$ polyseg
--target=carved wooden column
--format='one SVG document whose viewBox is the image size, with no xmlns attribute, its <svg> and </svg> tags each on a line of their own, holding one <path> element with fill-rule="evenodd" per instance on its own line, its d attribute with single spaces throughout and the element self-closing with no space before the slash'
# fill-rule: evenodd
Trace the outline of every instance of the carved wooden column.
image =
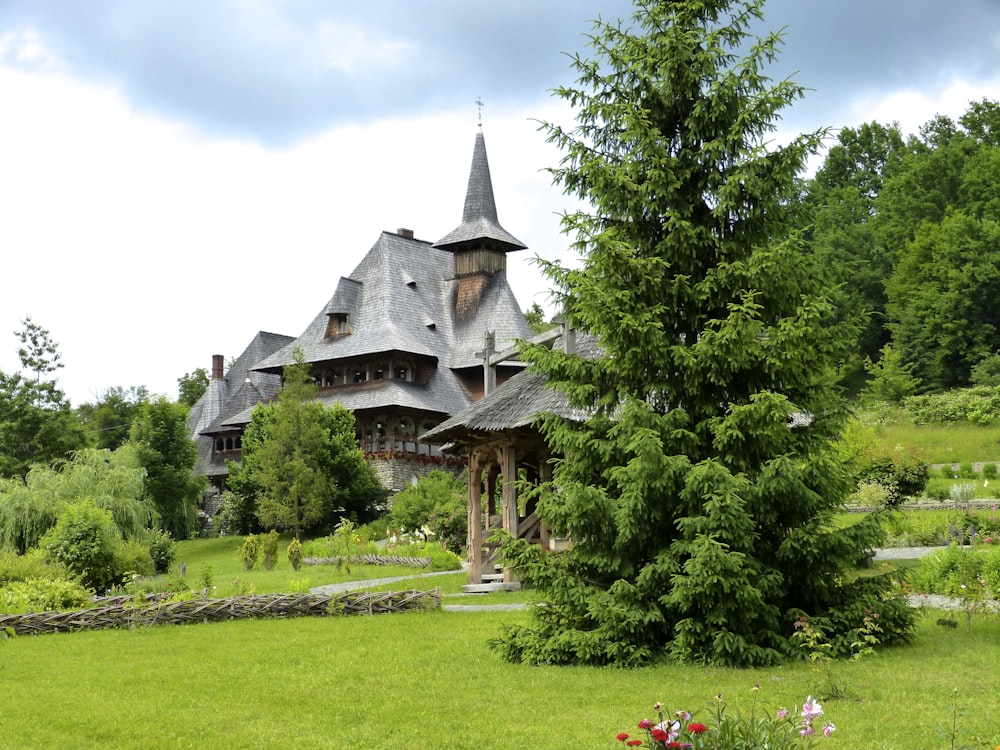
<svg viewBox="0 0 1000 750">
<path fill-rule="evenodd" d="M 467 552 L 469 565 L 467 579 L 470 584 L 478 584 L 482 582 L 483 539 L 483 527 L 481 514 L 482 472 L 482 459 L 478 450 L 472 449 L 469 455 L 469 489 L 467 513 Z"/>
<path fill-rule="evenodd" d="M 514 446 L 508 443 L 500 449 L 500 468 L 503 479 L 502 496 L 502 506 L 503 528 L 514 537 L 518 537 L 518 510 L 516 490 L 516 459 Z M 518 580 L 506 566 L 503 572 L 505 584 Z"/>
<path fill-rule="evenodd" d="M 549 457 L 546 451 L 540 449 L 540 456 L 538 469 L 539 475 L 539 483 L 544 484 L 552 481 L 552 467 L 549 461 Z M 540 545 L 545 550 L 550 550 L 550 541 L 551 531 L 547 522 L 543 520 L 540 523 Z"/>
</svg>

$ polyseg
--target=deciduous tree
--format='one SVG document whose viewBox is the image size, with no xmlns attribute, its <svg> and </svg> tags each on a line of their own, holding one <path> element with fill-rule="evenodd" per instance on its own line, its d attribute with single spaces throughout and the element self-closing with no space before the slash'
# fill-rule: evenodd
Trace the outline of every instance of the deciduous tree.
<svg viewBox="0 0 1000 750">
<path fill-rule="evenodd" d="M 158 514 L 160 526 L 177 540 L 188 539 L 198 528 L 197 508 L 207 484 L 205 477 L 195 473 L 197 458 L 197 446 L 190 438 L 185 425 L 188 410 L 186 406 L 162 397 L 144 404 L 130 434 L 130 444 L 136 447 L 141 465 L 146 471 L 145 493 Z"/>
</svg>

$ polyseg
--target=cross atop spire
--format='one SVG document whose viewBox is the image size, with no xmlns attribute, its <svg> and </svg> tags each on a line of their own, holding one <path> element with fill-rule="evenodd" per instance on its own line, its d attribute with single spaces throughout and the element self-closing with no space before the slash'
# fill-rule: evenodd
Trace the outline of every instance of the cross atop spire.
<svg viewBox="0 0 1000 750">
<path fill-rule="evenodd" d="M 474 103 L 477 105 L 478 115 L 478 126 L 482 129 L 482 111 L 485 103 L 478 96 Z"/>
</svg>

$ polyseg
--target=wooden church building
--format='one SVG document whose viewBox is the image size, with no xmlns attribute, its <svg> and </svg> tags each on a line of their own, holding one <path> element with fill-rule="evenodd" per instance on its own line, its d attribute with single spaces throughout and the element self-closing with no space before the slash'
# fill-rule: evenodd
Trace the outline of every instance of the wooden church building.
<svg viewBox="0 0 1000 750">
<path fill-rule="evenodd" d="M 338 403 L 355 412 L 358 441 L 387 488 L 396 492 L 425 471 L 454 461 L 422 436 L 483 396 L 486 386 L 482 355 L 484 335 L 491 332 L 497 349 L 510 348 L 515 338 L 530 338 L 531 332 L 506 278 L 507 254 L 526 246 L 503 228 L 498 220 L 484 137 L 480 129 L 476 136 L 461 224 L 436 242 L 419 239 L 408 228 L 382 234 L 356 268 L 338 283 L 332 295 L 298 338 L 260 333 L 224 374 L 218 354 L 213 360 L 212 378 L 208 390 L 192 410 L 187 427 L 199 445 L 201 468 L 220 492 L 225 482 L 225 460 L 240 460 L 240 438 L 255 406 L 276 396 L 284 366 L 292 363 L 296 348 L 302 352 L 319 387 L 317 399 L 328 404 Z M 494 378 L 500 383 L 524 367 L 513 361 L 496 368 Z"/>
</svg>

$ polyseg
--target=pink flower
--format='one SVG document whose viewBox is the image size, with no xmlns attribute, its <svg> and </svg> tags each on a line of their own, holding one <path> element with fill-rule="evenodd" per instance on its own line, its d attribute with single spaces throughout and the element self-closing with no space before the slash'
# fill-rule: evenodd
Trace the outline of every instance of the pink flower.
<svg viewBox="0 0 1000 750">
<path fill-rule="evenodd" d="M 782 707 L 777 712 L 777 717 L 779 718 L 783 718 L 787 717 L 789 712 L 786 708 Z"/>
<path fill-rule="evenodd" d="M 823 733 L 825 737 L 829 737 L 836 729 L 835 725 L 831 722 L 826 722 L 823 727 Z"/>
<path fill-rule="evenodd" d="M 802 705 L 801 715 L 803 719 L 810 720 L 823 714 L 822 708 L 820 704 L 812 699 L 812 695 L 808 695 L 806 702 Z"/>
<path fill-rule="evenodd" d="M 813 735 L 815 730 L 811 724 L 805 724 L 800 731 L 800 733 L 803 737 Z"/>
<path fill-rule="evenodd" d="M 647 719 L 643 719 L 637 724 L 638 728 L 646 730 L 650 729 L 652 726 L 652 722 Z"/>
</svg>

